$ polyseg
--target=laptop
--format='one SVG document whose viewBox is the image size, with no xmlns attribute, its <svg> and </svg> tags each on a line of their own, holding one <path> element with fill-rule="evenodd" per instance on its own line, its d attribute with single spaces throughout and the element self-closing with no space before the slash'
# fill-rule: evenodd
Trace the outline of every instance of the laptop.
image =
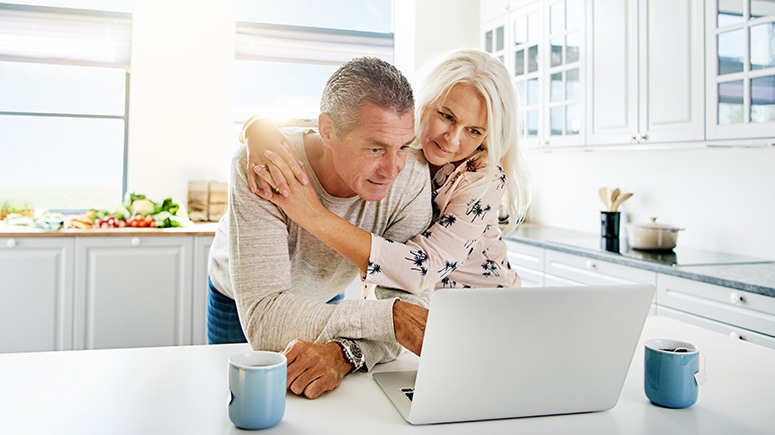
<svg viewBox="0 0 775 435">
<path fill-rule="evenodd" d="M 432 296 L 422 352 L 417 371 L 373 373 L 373 377 L 402 416 L 411 424 L 443 423 L 602 411 L 613 408 L 617 402 L 655 293 L 653 285 L 617 285 L 613 286 L 590 286 L 494 289 L 444 289 L 436 291 Z"/>
</svg>

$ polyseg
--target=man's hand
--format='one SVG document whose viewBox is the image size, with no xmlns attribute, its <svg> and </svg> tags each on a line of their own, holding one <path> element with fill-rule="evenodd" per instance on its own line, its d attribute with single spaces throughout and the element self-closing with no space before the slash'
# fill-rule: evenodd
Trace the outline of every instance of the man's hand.
<svg viewBox="0 0 775 435">
<path fill-rule="evenodd" d="M 424 335 L 428 314 L 428 309 L 412 304 L 397 300 L 393 307 L 393 317 L 395 333 L 398 343 L 412 352 L 419 356 L 422 348 Z"/>
<path fill-rule="evenodd" d="M 310 399 L 315 399 L 325 392 L 334 389 L 339 386 L 344 376 L 353 369 L 353 365 L 345 359 L 341 346 L 335 342 L 316 344 L 297 339 L 291 342 L 283 352 L 287 359 L 287 388 L 295 394 L 305 396 Z"/>
</svg>

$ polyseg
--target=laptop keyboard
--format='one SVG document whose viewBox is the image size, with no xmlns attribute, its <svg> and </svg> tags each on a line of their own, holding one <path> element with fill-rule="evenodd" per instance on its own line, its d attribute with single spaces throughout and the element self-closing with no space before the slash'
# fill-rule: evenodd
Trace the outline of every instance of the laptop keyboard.
<svg viewBox="0 0 775 435">
<path fill-rule="evenodd" d="M 401 390 L 407 398 L 411 401 L 413 400 L 414 390 L 414 388 L 402 388 Z"/>
</svg>

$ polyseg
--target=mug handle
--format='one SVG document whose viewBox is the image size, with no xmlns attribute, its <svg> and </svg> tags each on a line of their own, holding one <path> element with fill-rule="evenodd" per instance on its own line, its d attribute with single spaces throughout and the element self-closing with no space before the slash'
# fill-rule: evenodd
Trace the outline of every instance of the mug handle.
<svg viewBox="0 0 775 435">
<path fill-rule="evenodd" d="M 698 386 L 705 384 L 708 380 L 706 369 L 706 362 L 704 354 L 700 353 L 701 361 L 701 365 L 697 373 L 693 375 Z"/>
</svg>

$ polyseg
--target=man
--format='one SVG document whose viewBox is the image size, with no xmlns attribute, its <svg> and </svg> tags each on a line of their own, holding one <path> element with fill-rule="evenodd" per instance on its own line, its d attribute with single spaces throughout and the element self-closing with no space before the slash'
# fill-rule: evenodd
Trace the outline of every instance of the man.
<svg viewBox="0 0 775 435">
<path fill-rule="evenodd" d="M 254 349 L 285 351 L 288 361 L 288 387 L 293 393 L 313 398 L 338 386 L 345 374 L 396 358 L 402 345 L 418 354 L 421 348 L 430 290 L 418 295 L 392 289 L 376 288 L 377 300 L 345 300 L 336 305 L 325 303 L 341 292 L 359 273 L 355 266 L 286 217 L 280 209 L 250 192 L 246 171 L 246 152 L 243 146 L 232 160 L 229 212 L 220 222 L 210 253 L 209 269 L 211 284 L 208 311 L 208 335 L 212 342 L 230 342 L 217 336 L 230 328 L 225 316 L 229 305 L 236 306 L 241 329 Z M 419 151 L 407 148 L 414 139 L 414 98 L 409 83 L 394 66 L 375 58 L 359 58 L 345 64 L 328 79 L 322 98 L 318 133 L 308 130 L 290 131 L 288 139 L 309 172 L 310 181 L 324 205 L 338 215 L 365 230 L 398 241 L 406 241 L 427 228 L 431 218 L 431 195 L 427 164 Z"/>
</svg>

